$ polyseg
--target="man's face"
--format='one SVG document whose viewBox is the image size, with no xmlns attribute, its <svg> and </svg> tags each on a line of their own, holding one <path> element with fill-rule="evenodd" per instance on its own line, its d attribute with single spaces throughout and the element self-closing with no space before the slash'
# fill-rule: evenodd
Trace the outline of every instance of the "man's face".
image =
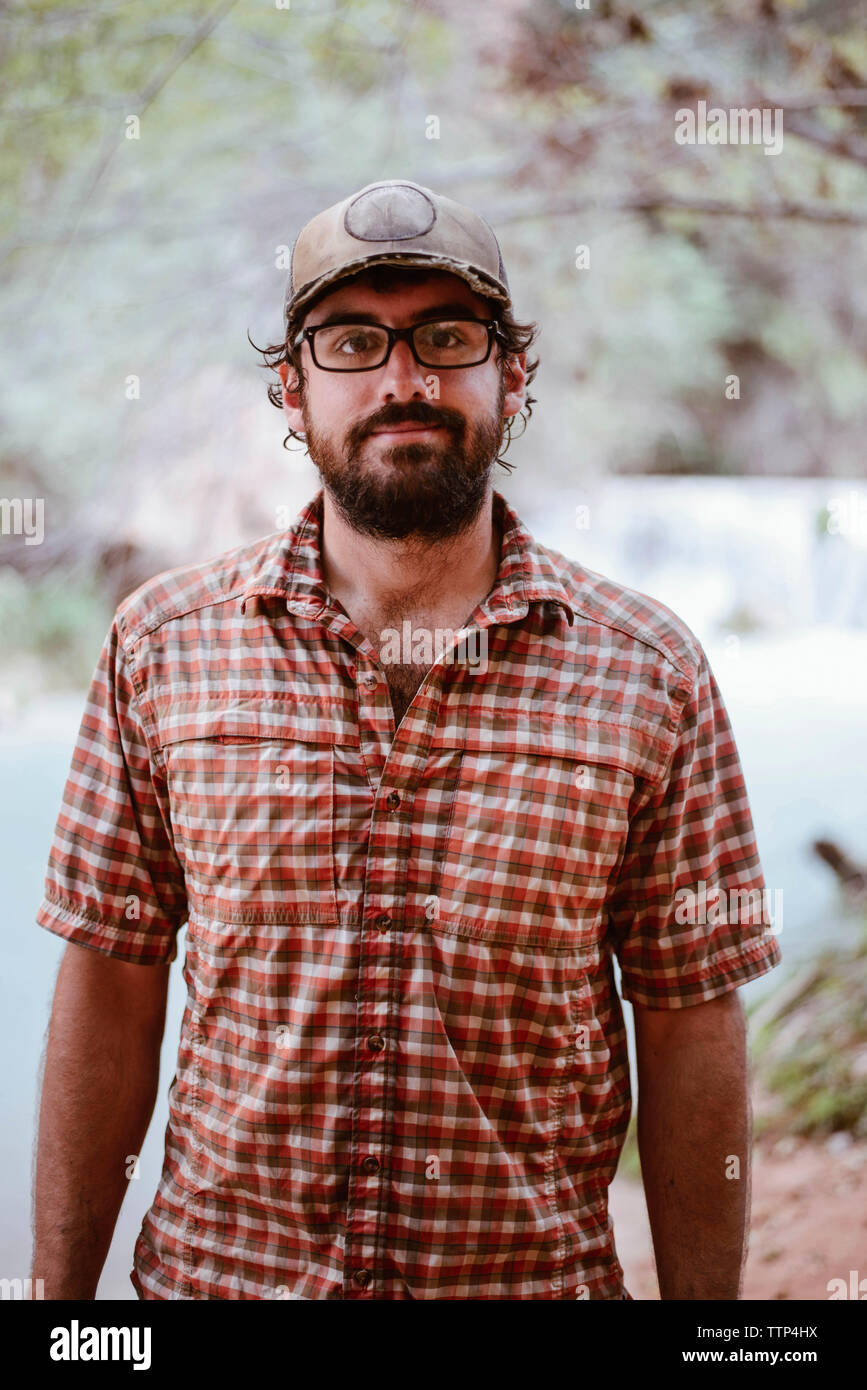
<svg viewBox="0 0 867 1390">
<path fill-rule="evenodd" d="M 293 429 L 305 432 L 309 452 L 339 513 L 356 531 L 382 539 L 444 539 L 464 531 L 478 515 L 488 491 L 490 475 L 502 438 L 504 418 L 516 414 L 523 404 L 525 355 L 521 353 L 503 373 L 493 349 L 488 361 L 468 368 L 438 369 L 417 363 L 407 342 L 396 342 L 385 365 L 368 371 L 344 373 L 318 369 L 305 340 L 301 359 L 309 381 L 305 393 L 284 390 L 284 409 Z M 436 271 L 422 281 L 379 294 L 364 282 L 342 285 L 316 303 L 304 322 L 311 328 L 339 315 L 399 328 L 437 317 L 491 317 L 486 301 L 457 276 Z M 284 387 L 295 383 L 282 364 Z"/>
</svg>

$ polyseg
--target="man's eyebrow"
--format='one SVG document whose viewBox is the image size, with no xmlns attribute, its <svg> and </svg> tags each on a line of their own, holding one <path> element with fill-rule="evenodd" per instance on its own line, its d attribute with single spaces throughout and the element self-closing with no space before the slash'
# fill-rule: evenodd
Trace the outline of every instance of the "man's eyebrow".
<svg viewBox="0 0 867 1390">
<path fill-rule="evenodd" d="M 477 316 L 472 309 L 462 302 L 450 302 L 443 304 L 438 304 L 426 309 L 418 311 L 410 316 L 410 322 L 415 323 L 430 319 L 468 317 L 473 318 Z M 367 324 L 380 323 L 381 319 L 375 314 L 363 311 L 353 312 L 350 308 L 345 310 L 334 311 L 318 322 L 307 326 L 316 327 L 344 323 L 358 323 Z"/>
</svg>

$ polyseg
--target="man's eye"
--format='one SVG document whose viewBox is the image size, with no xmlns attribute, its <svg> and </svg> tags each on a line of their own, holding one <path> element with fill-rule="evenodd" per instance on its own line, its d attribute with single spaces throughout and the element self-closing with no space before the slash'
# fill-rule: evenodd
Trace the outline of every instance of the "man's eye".
<svg viewBox="0 0 867 1390">
<path fill-rule="evenodd" d="M 457 325 L 444 323 L 431 325 L 427 331 L 427 338 L 431 346 L 438 348 L 447 348 L 465 342 L 465 336 Z"/>
<path fill-rule="evenodd" d="M 357 332 L 353 332 L 338 341 L 335 345 L 336 350 L 346 355 L 353 355 L 369 350 L 370 344 L 369 335 Z"/>
<path fill-rule="evenodd" d="M 454 329 L 448 328 L 436 328 L 430 335 L 431 345 L 438 348 L 443 348 L 451 346 L 461 341 L 461 337 Z"/>
<path fill-rule="evenodd" d="M 447 351 L 462 349 L 474 341 L 478 330 L 474 325 L 441 320 L 424 326 L 419 337 L 428 350 Z"/>
</svg>

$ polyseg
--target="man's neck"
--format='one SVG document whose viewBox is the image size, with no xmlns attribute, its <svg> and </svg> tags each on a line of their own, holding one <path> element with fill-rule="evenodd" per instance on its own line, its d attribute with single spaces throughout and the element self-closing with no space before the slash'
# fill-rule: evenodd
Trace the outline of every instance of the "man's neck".
<svg viewBox="0 0 867 1390">
<path fill-rule="evenodd" d="M 353 610 L 368 613 L 445 613 L 481 602 L 495 583 L 500 561 L 501 535 L 493 523 L 493 495 L 490 488 L 482 508 L 470 527 L 459 535 L 439 542 L 414 538 L 398 541 L 381 540 L 361 534 L 348 525 L 334 507 L 326 489 L 324 493 L 321 550 L 323 574 L 327 588 L 352 615 Z"/>
</svg>

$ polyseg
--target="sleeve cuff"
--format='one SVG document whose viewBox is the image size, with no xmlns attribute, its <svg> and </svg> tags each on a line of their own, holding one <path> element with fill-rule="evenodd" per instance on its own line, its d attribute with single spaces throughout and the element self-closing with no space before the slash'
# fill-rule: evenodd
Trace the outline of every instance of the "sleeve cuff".
<svg viewBox="0 0 867 1390">
<path fill-rule="evenodd" d="M 157 933 L 153 930 L 120 929 L 103 921 L 82 907 L 46 896 L 42 901 L 35 916 L 37 924 L 68 941 L 97 951 L 132 964 L 168 964 L 177 956 L 177 932 Z"/>
<path fill-rule="evenodd" d="M 654 1009 L 676 1009 L 696 1005 L 718 997 L 769 971 L 781 962 L 782 955 L 777 937 L 770 932 L 750 945 L 733 947 L 712 957 L 689 973 L 681 973 L 670 980 L 650 979 L 621 969 L 621 996 L 629 1002 Z"/>
</svg>

